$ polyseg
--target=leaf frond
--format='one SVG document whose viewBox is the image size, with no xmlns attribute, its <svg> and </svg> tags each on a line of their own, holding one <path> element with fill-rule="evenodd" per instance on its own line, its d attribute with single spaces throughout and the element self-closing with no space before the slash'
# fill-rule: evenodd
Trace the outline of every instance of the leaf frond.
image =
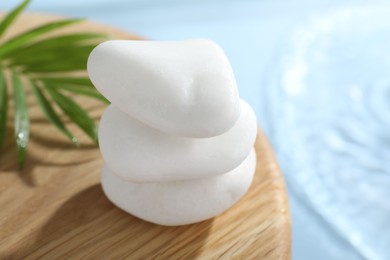
<svg viewBox="0 0 390 260">
<path fill-rule="evenodd" d="M 73 122 L 81 128 L 93 141 L 97 143 L 98 139 L 97 134 L 97 128 L 94 121 L 82 107 L 69 97 L 63 94 L 56 89 L 46 88 L 51 96 L 53 100 Z"/>
<path fill-rule="evenodd" d="M 49 37 L 32 43 L 27 43 L 21 48 L 10 51 L 2 55 L 2 59 L 8 59 L 12 57 L 14 59 L 19 59 L 23 57 L 30 56 L 34 56 L 44 53 L 48 51 L 60 51 L 65 48 L 73 48 L 78 46 L 82 44 L 105 40 L 108 37 L 103 34 L 93 33 L 74 33 L 70 34 Z"/>
<path fill-rule="evenodd" d="M 76 137 L 74 137 L 66 127 L 62 121 L 53 108 L 51 104 L 48 99 L 44 93 L 37 85 L 34 81 L 30 80 L 30 84 L 32 88 L 33 93 L 41 109 L 45 115 L 47 119 L 57 127 L 70 141 L 77 145 L 78 145 L 78 141 Z"/>
<path fill-rule="evenodd" d="M 18 158 L 19 166 L 23 167 L 24 164 L 26 151 L 29 139 L 29 119 L 28 108 L 26 100 L 26 95 L 20 78 L 18 74 L 12 69 L 12 82 L 14 95 L 15 115 L 14 121 L 15 127 L 15 136 L 16 142 L 18 149 Z"/>
<path fill-rule="evenodd" d="M 30 2 L 30 0 L 25 0 L 18 6 L 7 14 L 1 22 L 0 25 L 0 37 L 4 34 L 9 27 L 14 21 L 18 16 L 26 7 Z"/>
<path fill-rule="evenodd" d="M 66 26 L 83 21 L 82 19 L 69 19 L 67 20 L 63 20 L 51 22 L 33 29 L 26 32 L 20 34 L 12 38 L 4 43 L 0 46 L 0 58 L 3 58 L 3 56 L 12 51 L 16 50 L 20 48 L 24 45 L 29 43 L 36 38 L 48 32 L 53 31 Z"/>
</svg>

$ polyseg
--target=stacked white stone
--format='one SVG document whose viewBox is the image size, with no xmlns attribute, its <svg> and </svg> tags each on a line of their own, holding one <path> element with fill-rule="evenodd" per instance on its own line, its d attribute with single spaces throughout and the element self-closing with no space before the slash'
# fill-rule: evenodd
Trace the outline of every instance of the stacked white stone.
<svg viewBox="0 0 390 260">
<path fill-rule="evenodd" d="M 90 55 L 88 62 L 88 72 L 94 85 L 112 103 L 103 114 L 99 127 L 99 144 L 105 164 L 102 171 L 101 181 L 105 194 L 114 204 L 131 214 L 147 221 L 163 225 L 182 225 L 202 221 L 215 216 L 225 211 L 240 199 L 248 189 L 252 181 L 256 166 L 256 156 L 253 148 L 257 131 L 256 117 L 251 107 L 239 97 L 232 69 L 222 49 L 211 40 L 193 40 L 163 42 L 153 41 L 108 41 L 97 46 Z"/>
</svg>

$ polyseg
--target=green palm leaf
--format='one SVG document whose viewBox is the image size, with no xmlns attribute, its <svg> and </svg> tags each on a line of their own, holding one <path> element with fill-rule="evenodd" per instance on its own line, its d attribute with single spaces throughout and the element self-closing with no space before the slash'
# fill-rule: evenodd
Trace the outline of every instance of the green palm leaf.
<svg viewBox="0 0 390 260">
<path fill-rule="evenodd" d="M 19 166 L 22 167 L 24 163 L 26 151 L 29 139 L 29 118 L 28 109 L 27 105 L 25 92 L 20 79 L 16 72 L 13 69 L 12 74 L 12 81 L 14 94 L 15 114 L 15 136 L 19 154 L 18 157 Z"/>
<path fill-rule="evenodd" d="M 54 49 L 55 50 L 48 49 L 40 53 L 36 53 L 33 55 L 29 55 L 18 57 L 13 56 L 10 60 L 8 66 L 16 66 L 20 65 L 29 66 L 35 66 L 38 64 L 51 65 L 47 62 L 52 62 L 61 63 L 67 60 L 75 60 L 83 62 L 88 58 L 89 54 L 96 46 L 96 44 L 91 45 L 86 45 L 68 46 L 60 48 Z"/>
<path fill-rule="evenodd" d="M 70 78 L 64 77 L 39 77 L 41 78 L 39 79 L 47 84 L 53 85 L 58 84 L 65 84 L 77 86 L 87 86 L 91 88 L 95 89 L 95 88 L 92 83 L 88 77 L 74 77 Z"/>
<path fill-rule="evenodd" d="M 4 18 L 0 24 L 0 36 L 3 35 L 8 28 L 16 18 L 25 8 L 28 4 L 29 4 L 30 0 L 24 0 L 19 6 L 13 10 Z"/>
<path fill-rule="evenodd" d="M 82 19 L 69 19 L 67 20 L 55 21 L 44 25 L 26 32 L 19 35 L 9 40 L 5 43 L 0 46 L 0 58 L 1 58 L 5 55 L 10 52 L 18 49 L 22 47 L 23 45 L 28 43 L 35 38 L 36 38 L 48 32 L 82 21 Z"/>
<path fill-rule="evenodd" d="M 53 123 L 68 139 L 77 145 L 78 145 L 78 141 L 76 137 L 73 136 L 70 132 L 65 126 L 53 108 L 49 101 L 45 95 L 36 84 L 32 81 L 30 81 L 31 86 L 36 99 L 38 102 L 43 112 L 49 121 Z"/>
<path fill-rule="evenodd" d="M 46 87 L 61 89 L 65 91 L 74 93 L 95 98 L 102 101 L 103 102 L 108 104 L 109 102 L 106 98 L 99 93 L 93 85 L 89 78 L 82 78 L 84 77 L 76 78 L 54 78 L 50 77 L 52 78 L 40 78 L 41 81 L 44 82 Z"/>
<path fill-rule="evenodd" d="M 97 134 L 97 129 L 94 121 L 88 114 L 85 110 L 69 97 L 60 93 L 60 92 L 54 89 L 47 88 L 49 93 L 53 99 L 57 104 L 71 120 L 79 126 L 93 141 L 97 143 L 98 139 Z"/>
<path fill-rule="evenodd" d="M 47 52 L 60 51 L 65 47 L 78 47 L 82 43 L 100 40 L 109 38 L 103 34 L 93 33 L 77 33 L 75 34 L 71 34 L 55 36 L 47 39 L 37 41 L 30 44 L 26 44 L 21 50 L 20 48 L 13 51 L 9 51 L 1 56 L 4 59 L 11 57 L 14 59 L 17 59 L 34 56 L 41 55 Z"/>
<path fill-rule="evenodd" d="M 78 86 L 65 84 L 61 83 L 57 83 L 59 84 L 52 85 L 46 84 L 47 87 L 58 89 L 61 89 L 65 91 L 82 95 L 94 98 L 99 100 L 103 102 L 108 104 L 109 102 L 106 98 L 101 95 L 96 89 L 92 88 L 89 86 L 82 85 Z"/>
<path fill-rule="evenodd" d="M 71 58 L 61 61 L 57 61 L 56 63 L 48 64 L 37 63 L 31 64 L 26 64 L 26 66 L 23 66 L 22 72 L 25 73 L 49 73 L 62 72 L 81 71 L 85 71 L 86 69 L 86 64 L 81 63 L 78 58 Z"/>
</svg>

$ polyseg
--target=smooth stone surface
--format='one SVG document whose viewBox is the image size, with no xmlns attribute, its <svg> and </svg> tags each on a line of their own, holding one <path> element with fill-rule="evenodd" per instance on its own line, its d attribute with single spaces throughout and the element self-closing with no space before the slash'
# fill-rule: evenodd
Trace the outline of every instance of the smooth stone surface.
<svg viewBox="0 0 390 260">
<path fill-rule="evenodd" d="M 103 167 L 101 178 L 103 189 L 106 195 L 116 206 L 133 215 L 144 220 L 157 224 L 170 226 L 183 225 L 199 222 L 213 217 L 220 214 L 229 208 L 239 200 L 246 192 L 249 188 L 255 172 L 256 164 L 256 154 L 254 148 L 244 162 L 235 169 L 227 173 L 214 177 L 195 180 L 158 183 L 138 184 L 124 181 L 120 178 L 106 166 Z"/>
<path fill-rule="evenodd" d="M 239 97 L 233 72 L 229 62 L 222 49 L 215 43 L 209 40 L 198 39 L 196 40 L 174 41 L 107 41 L 97 46 L 89 56 L 88 65 L 88 72 L 91 80 L 98 90 L 117 107 L 126 113 L 152 127 L 171 134 L 190 137 L 210 137 L 224 133 L 232 127 L 238 118 L 240 113 Z"/>
<path fill-rule="evenodd" d="M 122 112 L 112 105 L 107 108 L 101 119 L 99 129 L 99 138 L 100 150 L 107 165 L 122 179 L 135 182 L 152 182 L 186 180 L 203 178 L 225 173 L 237 167 L 248 156 L 255 142 L 257 131 L 257 123 L 255 114 L 249 104 L 241 99 L 241 115 L 233 128 L 221 135 L 209 138 L 195 138 L 177 137 L 155 130 Z"/>
</svg>

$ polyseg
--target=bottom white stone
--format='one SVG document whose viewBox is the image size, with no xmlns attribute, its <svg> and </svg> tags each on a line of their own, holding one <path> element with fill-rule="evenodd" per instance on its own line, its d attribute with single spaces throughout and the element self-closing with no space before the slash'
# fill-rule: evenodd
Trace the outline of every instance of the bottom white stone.
<svg viewBox="0 0 390 260">
<path fill-rule="evenodd" d="M 256 164 L 256 156 L 254 148 L 247 158 L 235 169 L 227 173 L 213 177 L 193 180 L 143 184 L 123 181 L 105 165 L 102 170 L 101 181 L 106 196 L 118 207 L 131 214 L 146 221 L 162 225 L 172 226 L 189 224 L 199 222 L 213 217 L 225 211 L 238 201 L 246 192 L 250 186 L 255 172 Z"/>
</svg>

